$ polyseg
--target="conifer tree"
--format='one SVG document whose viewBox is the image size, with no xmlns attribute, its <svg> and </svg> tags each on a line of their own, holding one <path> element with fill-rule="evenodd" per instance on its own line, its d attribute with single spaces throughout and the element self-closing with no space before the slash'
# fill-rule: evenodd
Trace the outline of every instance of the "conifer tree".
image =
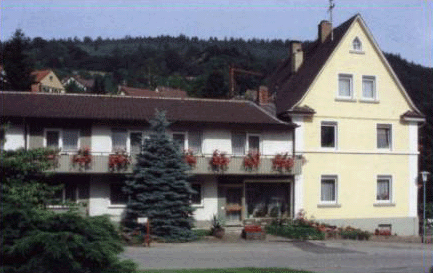
<svg viewBox="0 0 433 273">
<path fill-rule="evenodd" d="M 151 133 L 150 138 L 145 140 L 140 153 L 137 157 L 137 162 L 132 175 L 129 180 L 126 181 L 126 185 L 123 190 L 129 195 L 129 199 L 126 210 L 125 224 L 130 227 L 135 226 L 137 217 L 148 217 L 151 225 L 151 235 L 155 235 L 168 241 L 188 241 L 195 238 L 191 229 L 193 221 L 192 214 L 193 210 L 190 204 L 190 196 L 194 193 L 189 182 L 187 172 L 188 168 L 187 164 L 183 161 L 183 155 L 179 146 L 174 143 L 167 133 L 166 130 L 169 125 L 165 117 L 165 112 L 157 112 L 154 119 L 151 122 Z"/>
</svg>

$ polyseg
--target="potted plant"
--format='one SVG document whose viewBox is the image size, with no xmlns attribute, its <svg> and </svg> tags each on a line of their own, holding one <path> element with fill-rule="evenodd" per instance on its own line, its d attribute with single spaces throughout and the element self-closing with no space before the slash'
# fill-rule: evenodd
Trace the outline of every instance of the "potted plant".
<svg viewBox="0 0 433 273">
<path fill-rule="evenodd" d="M 294 162 L 293 158 L 289 157 L 288 153 L 284 153 L 286 154 L 277 154 L 272 160 L 272 166 L 273 170 L 277 171 L 282 172 L 285 170 L 289 172 L 290 172 L 294 165 Z"/>
<path fill-rule="evenodd" d="M 224 229 L 220 219 L 218 219 L 216 215 L 214 215 L 212 221 L 211 231 L 212 235 L 220 239 L 224 236 L 225 232 L 225 229 Z"/>
<path fill-rule="evenodd" d="M 89 169 L 92 161 L 92 157 L 90 152 L 90 148 L 87 146 L 84 147 L 79 149 L 76 154 L 72 156 L 72 164 L 74 167 L 78 166 L 80 170 L 87 169 Z"/>
<path fill-rule="evenodd" d="M 217 150 L 215 150 L 209 163 L 211 166 L 212 170 L 217 171 L 226 171 L 228 168 L 228 164 L 229 166 L 230 159 L 227 157 L 225 152 L 221 152 L 221 153 Z"/>
<path fill-rule="evenodd" d="M 244 166 L 245 170 L 250 171 L 254 170 L 253 169 L 257 170 L 260 164 L 260 153 L 257 151 L 250 151 L 246 156 L 244 159 Z"/>
<path fill-rule="evenodd" d="M 59 166 L 59 157 L 60 149 L 48 149 L 50 150 L 46 150 L 44 155 L 45 155 L 46 160 L 55 168 Z"/>
<path fill-rule="evenodd" d="M 190 149 L 189 149 L 184 152 L 184 159 L 187 164 L 191 167 L 193 168 L 195 167 L 197 163 L 197 159 L 194 155 L 193 151 Z"/>
<path fill-rule="evenodd" d="M 108 163 L 110 171 L 126 171 L 131 162 L 129 155 L 128 155 L 124 149 L 119 149 L 121 150 L 116 150 L 114 154 L 109 155 L 109 159 Z"/>
</svg>

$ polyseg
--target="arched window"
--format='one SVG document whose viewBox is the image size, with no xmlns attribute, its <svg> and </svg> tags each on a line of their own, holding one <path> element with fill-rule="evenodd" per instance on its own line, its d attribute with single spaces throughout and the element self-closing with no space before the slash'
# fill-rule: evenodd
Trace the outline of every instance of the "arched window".
<svg viewBox="0 0 433 273">
<path fill-rule="evenodd" d="M 362 51 L 362 44 L 359 38 L 357 37 L 353 40 L 352 44 L 353 48 L 353 50 L 358 51 Z"/>
</svg>

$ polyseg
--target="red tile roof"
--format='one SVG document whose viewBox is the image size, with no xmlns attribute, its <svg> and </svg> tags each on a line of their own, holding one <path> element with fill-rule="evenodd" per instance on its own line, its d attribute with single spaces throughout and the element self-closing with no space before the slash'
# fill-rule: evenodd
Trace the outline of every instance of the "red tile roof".
<svg viewBox="0 0 433 273">
<path fill-rule="evenodd" d="M 39 70 L 31 72 L 31 76 L 34 76 L 35 77 L 34 80 L 35 83 L 38 83 L 44 78 L 52 71 L 48 69 L 46 70 Z"/>
<path fill-rule="evenodd" d="M 281 121 L 267 113 L 255 104 L 248 101 L 213 100 L 207 99 L 151 98 L 118 96 L 96 95 L 66 94 L 32 93 L 20 92 L 0 92 L 0 104 L 3 117 L 25 117 L 40 118 L 114 120 L 144 121 L 148 122 L 154 115 L 156 110 L 165 110 L 168 121 L 196 122 L 203 123 L 245 124 L 268 125 L 286 127 L 292 125 Z"/>
</svg>

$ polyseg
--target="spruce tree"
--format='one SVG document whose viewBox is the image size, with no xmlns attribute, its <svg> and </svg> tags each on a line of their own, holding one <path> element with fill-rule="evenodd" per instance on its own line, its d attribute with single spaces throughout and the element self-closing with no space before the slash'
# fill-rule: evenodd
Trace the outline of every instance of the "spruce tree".
<svg viewBox="0 0 433 273">
<path fill-rule="evenodd" d="M 137 157 L 137 162 L 130 179 L 126 181 L 126 185 L 123 189 L 129 196 L 126 212 L 125 224 L 130 227 L 136 227 L 136 221 L 137 217 L 149 217 L 151 229 L 150 235 L 155 235 L 168 241 L 189 241 L 194 239 L 194 234 L 191 230 L 193 222 L 192 214 L 193 210 L 190 204 L 190 196 L 194 193 L 188 180 L 188 175 L 186 172 L 189 168 L 183 160 L 183 155 L 179 146 L 175 144 L 166 131 L 169 124 L 166 119 L 164 112 L 157 112 L 154 119 L 151 122 L 151 134 L 149 139 L 145 139 L 140 153 Z"/>
</svg>

